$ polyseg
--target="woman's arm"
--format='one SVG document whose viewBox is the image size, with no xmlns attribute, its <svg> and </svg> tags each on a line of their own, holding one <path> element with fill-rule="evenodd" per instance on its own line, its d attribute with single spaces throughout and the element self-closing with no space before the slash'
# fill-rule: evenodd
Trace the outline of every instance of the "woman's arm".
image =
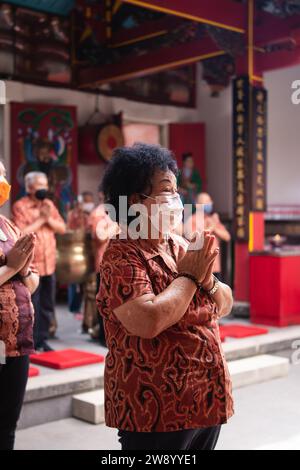
<svg viewBox="0 0 300 470">
<path fill-rule="evenodd" d="M 29 234 L 33 232 L 37 232 L 46 222 L 46 219 L 42 217 L 37 218 L 32 224 L 28 225 L 22 229 L 22 232 L 25 236 L 25 234 Z"/>
<path fill-rule="evenodd" d="M 146 294 L 131 301 L 129 301 L 114 310 L 116 316 L 130 334 L 137 336 L 150 339 L 155 337 L 168 328 L 180 321 L 186 312 L 193 297 L 196 291 L 196 286 L 194 282 L 187 278 L 181 277 L 176 279 L 160 294 L 156 296 L 153 294 Z"/>
<path fill-rule="evenodd" d="M 48 224 L 52 229 L 55 233 L 60 234 L 64 234 L 66 231 L 66 225 L 64 221 L 62 220 L 57 219 L 51 216 L 50 216 L 47 221 Z"/>
<path fill-rule="evenodd" d="M 33 293 L 37 287 L 39 282 L 39 276 L 30 270 L 30 266 L 34 256 L 34 251 L 36 240 L 36 235 L 32 233 L 20 237 L 11 250 L 7 253 L 6 260 L 6 265 L 1 267 L 2 275 L 0 270 L 0 281 L 1 285 L 11 278 L 15 275 L 18 274 L 31 293 Z"/>
<path fill-rule="evenodd" d="M 39 276 L 38 274 L 33 267 L 34 253 L 36 241 L 36 236 L 37 235 L 33 234 L 33 244 L 29 253 L 27 261 L 23 267 L 19 272 L 19 274 L 25 286 L 27 287 L 31 294 L 33 294 L 36 290 L 39 284 Z"/>
<path fill-rule="evenodd" d="M 0 267 L 0 287 L 17 274 L 17 271 L 13 268 L 6 265 Z M 24 283 L 29 290 L 31 294 L 36 290 L 39 284 L 39 276 L 35 273 L 31 273 L 31 275 L 26 278 L 22 278 L 23 283 Z"/>
<path fill-rule="evenodd" d="M 114 310 L 114 313 L 127 330 L 131 334 L 145 338 L 154 338 L 167 328 L 179 322 L 186 312 L 197 288 L 196 284 L 191 279 L 184 277 L 179 277 L 172 282 L 165 290 L 158 295 L 152 294 L 146 294 L 124 304 Z M 218 254 L 218 249 L 212 250 L 215 238 L 208 232 L 204 232 L 202 248 L 197 250 L 188 250 L 182 259 L 178 262 L 178 272 L 191 274 L 200 284 L 207 278 L 207 272 L 213 264 Z"/>
<path fill-rule="evenodd" d="M 220 224 L 216 226 L 214 230 L 214 234 L 220 238 L 222 240 L 226 242 L 228 242 L 231 240 L 231 236 L 229 232 L 223 224 Z"/>
<path fill-rule="evenodd" d="M 49 225 L 54 232 L 58 234 L 64 234 L 66 231 L 66 226 L 65 222 L 61 216 L 59 212 L 53 202 L 47 199 L 43 203 L 41 207 L 40 212 L 41 217 L 45 219 L 45 223 Z"/>
<path fill-rule="evenodd" d="M 114 313 L 130 334 L 150 339 L 157 336 L 166 329 L 179 322 L 185 314 L 196 291 L 196 285 L 188 278 L 181 277 L 174 280 L 170 286 L 159 295 L 147 294 L 128 302 L 114 310 Z M 233 298 L 231 288 L 225 284 L 220 283 L 218 291 L 211 297 L 218 309 L 218 315 L 220 318 L 226 316 L 231 312 L 233 304 Z"/>
<path fill-rule="evenodd" d="M 31 272 L 31 274 L 27 277 L 22 277 L 22 281 L 24 284 L 28 289 L 31 295 L 32 294 L 37 290 L 39 283 L 39 275 L 33 272 Z"/>
<path fill-rule="evenodd" d="M 227 285 L 219 281 L 219 286 L 215 294 L 211 295 L 212 300 L 214 301 L 217 307 L 218 311 L 218 317 L 221 318 L 228 315 L 231 312 L 233 304 L 233 296 L 231 288 Z M 215 279 L 213 276 L 213 272 L 214 266 L 212 263 L 207 272 L 206 277 L 203 283 L 203 288 L 207 291 L 211 291 L 213 288 L 215 283 Z"/>
<path fill-rule="evenodd" d="M 4 265 L 0 267 L 0 286 L 2 286 L 4 284 L 16 274 L 16 270 L 13 268 L 6 265 Z"/>
<path fill-rule="evenodd" d="M 211 296 L 212 300 L 214 301 L 217 306 L 218 310 L 218 316 L 221 318 L 226 316 L 229 315 L 232 309 L 233 305 L 233 297 L 231 288 L 227 285 L 223 283 L 219 282 L 219 288 L 215 294 Z"/>
<path fill-rule="evenodd" d="M 213 232 L 217 237 L 226 242 L 228 242 L 231 240 L 231 236 L 229 232 L 225 226 L 220 220 L 219 216 L 216 212 L 214 215 L 213 213 L 212 219 L 214 222 Z"/>
</svg>

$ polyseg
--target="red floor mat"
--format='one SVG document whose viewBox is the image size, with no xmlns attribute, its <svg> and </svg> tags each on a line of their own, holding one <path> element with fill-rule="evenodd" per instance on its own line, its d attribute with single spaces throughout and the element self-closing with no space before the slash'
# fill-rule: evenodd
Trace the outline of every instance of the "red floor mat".
<svg viewBox="0 0 300 470">
<path fill-rule="evenodd" d="M 38 365 L 54 369 L 58 369 L 60 370 L 64 369 L 71 368 L 93 364 L 97 363 L 101 363 L 105 360 L 103 356 L 90 353 L 79 350 L 71 349 L 65 349 L 67 350 L 54 351 L 37 354 L 30 356 L 31 362 Z"/>
<path fill-rule="evenodd" d="M 227 337 L 236 338 L 244 338 L 248 337 L 261 335 L 266 334 L 268 333 L 268 329 L 258 327 L 241 325 L 237 324 L 229 324 L 231 325 L 226 325 L 220 326 L 220 332 L 222 340 L 223 340 Z"/>
<path fill-rule="evenodd" d="M 220 329 L 220 336 L 221 342 L 224 342 L 226 338 L 226 336 L 225 331 L 224 333 L 221 326 Z"/>
<path fill-rule="evenodd" d="M 29 370 L 28 378 L 29 377 L 35 377 L 40 375 L 40 373 L 39 369 L 34 367 L 30 367 Z"/>
</svg>

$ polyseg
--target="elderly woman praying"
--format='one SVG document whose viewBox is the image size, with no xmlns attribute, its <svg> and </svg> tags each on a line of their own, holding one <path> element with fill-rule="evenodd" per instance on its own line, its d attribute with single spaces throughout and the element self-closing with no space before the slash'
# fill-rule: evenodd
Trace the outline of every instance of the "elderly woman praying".
<svg viewBox="0 0 300 470">
<path fill-rule="evenodd" d="M 28 377 L 29 361 L 29 355 L 34 352 L 33 337 L 33 326 L 34 312 L 31 300 L 31 294 L 35 292 L 39 283 L 39 276 L 32 264 L 37 236 L 33 232 L 23 236 L 19 229 L 4 216 L 0 214 L 0 344 L 4 353 L 2 358 L 0 350 L 0 450 L 12 450 L 14 446 L 15 432 L 22 406 Z M 6 172 L 4 166 L 0 162 L 0 207 L 8 201 L 11 187 L 6 179 Z"/>
<path fill-rule="evenodd" d="M 135 144 L 132 148 L 117 148 L 104 176 L 103 187 L 106 200 L 115 210 L 116 219 L 123 231 L 111 241 L 104 255 L 100 269 L 101 285 L 97 298 L 100 312 L 103 317 L 108 349 L 105 368 L 105 413 L 107 426 L 117 428 L 123 450 L 211 450 L 215 448 L 221 427 L 233 414 L 233 403 L 230 377 L 222 349 L 218 325 L 218 320 L 231 312 L 233 302 L 231 289 L 213 277 L 213 266 L 219 250 L 213 248 L 215 237 L 208 231 L 203 232 L 201 244 L 193 242 L 190 246 L 184 239 L 174 233 L 174 228 L 182 215 L 182 205 L 176 186 L 177 165 L 170 151 L 157 145 Z M 129 211 L 139 204 L 141 213 L 135 226 L 132 216 L 126 221 L 120 206 L 120 196 L 126 197 Z M 161 215 L 156 219 L 152 217 L 153 212 Z M 200 235 L 195 233 L 195 240 L 200 240 Z M 132 227 L 141 228 L 134 231 Z"/>
</svg>

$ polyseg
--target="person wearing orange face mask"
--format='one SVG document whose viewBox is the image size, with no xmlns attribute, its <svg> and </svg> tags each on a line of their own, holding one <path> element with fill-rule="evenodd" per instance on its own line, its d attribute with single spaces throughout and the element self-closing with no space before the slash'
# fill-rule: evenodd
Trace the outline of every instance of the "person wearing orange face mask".
<svg viewBox="0 0 300 470">
<path fill-rule="evenodd" d="M 37 241 L 34 261 L 38 269 L 40 276 L 39 288 L 33 297 L 33 302 L 35 310 L 35 325 L 34 329 L 35 345 L 36 349 L 40 351 L 50 351 L 51 349 L 47 341 L 50 335 L 50 329 L 56 329 L 55 300 L 55 293 L 56 283 L 55 279 L 56 259 L 56 233 L 63 234 L 66 229 L 65 223 L 53 202 L 48 198 L 49 194 L 49 188 L 47 175 L 39 172 L 30 172 L 25 175 L 25 184 L 27 195 L 15 202 L 12 208 L 13 220 L 17 227 L 25 233 L 35 232 Z"/>
<path fill-rule="evenodd" d="M 31 294 L 37 289 L 39 282 L 39 276 L 32 263 L 33 259 L 36 240 L 35 234 L 31 233 L 23 236 L 18 228 L 4 216 L 0 215 L 0 345 L 0 450 L 12 450 L 14 446 L 15 432 L 22 406 L 27 382 L 29 365 L 29 355 L 34 352 L 33 337 L 33 324 L 34 312 L 31 300 Z M 5 168 L 0 161 L 0 203 L 1 207 L 9 198 L 10 186 L 5 177 Z"/>
</svg>

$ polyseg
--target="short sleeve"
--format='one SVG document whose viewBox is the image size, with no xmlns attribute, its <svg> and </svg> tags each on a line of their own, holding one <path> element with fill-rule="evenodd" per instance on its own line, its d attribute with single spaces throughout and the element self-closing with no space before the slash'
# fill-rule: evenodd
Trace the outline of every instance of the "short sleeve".
<svg viewBox="0 0 300 470">
<path fill-rule="evenodd" d="M 227 230 L 224 224 L 220 221 L 217 226 L 218 229 L 223 231 L 227 231 Z"/>
<path fill-rule="evenodd" d="M 74 213 L 72 209 L 67 215 L 67 219 L 66 224 L 67 224 L 67 228 L 72 230 L 72 229 L 74 225 Z"/>
<path fill-rule="evenodd" d="M 88 223 L 87 224 L 90 231 L 92 235 L 93 239 L 98 239 L 96 240 L 101 241 L 97 235 L 97 228 L 101 223 L 104 230 L 107 228 L 109 221 L 108 217 L 104 210 L 103 211 L 102 213 L 99 209 L 100 208 L 96 208 L 90 215 L 88 219 Z M 106 241 L 108 239 L 104 237 L 102 241 Z"/>
<path fill-rule="evenodd" d="M 6 228 L 9 232 L 11 238 L 16 242 L 22 235 L 22 233 L 20 229 L 15 223 L 15 222 L 3 217 L 2 215 L 2 217 L 6 224 Z"/>
<path fill-rule="evenodd" d="M 54 203 L 51 201 L 50 200 L 51 204 L 51 216 L 56 220 L 65 223 L 64 219 L 63 219 Z"/>
<path fill-rule="evenodd" d="M 104 255 L 100 270 L 100 289 L 97 298 L 97 302 L 100 308 L 103 303 L 112 311 L 127 302 L 133 300 L 146 294 L 153 294 L 153 290 L 151 281 L 147 272 L 147 268 L 146 261 L 138 251 L 132 248 L 128 248 L 126 243 L 115 241 L 111 241 L 109 246 Z"/>
<path fill-rule="evenodd" d="M 90 231 L 93 238 L 96 238 L 96 233 L 97 219 L 96 210 L 98 209 L 95 209 L 88 217 L 87 226 L 89 231 Z"/>
<path fill-rule="evenodd" d="M 23 230 L 28 224 L 28 220 L 26 216 L 26 211 L 25 211 L 21 200 L 13 204 L 12 211 L 13 221 L 17 227 L 21 230 Z"/>
</svg>

